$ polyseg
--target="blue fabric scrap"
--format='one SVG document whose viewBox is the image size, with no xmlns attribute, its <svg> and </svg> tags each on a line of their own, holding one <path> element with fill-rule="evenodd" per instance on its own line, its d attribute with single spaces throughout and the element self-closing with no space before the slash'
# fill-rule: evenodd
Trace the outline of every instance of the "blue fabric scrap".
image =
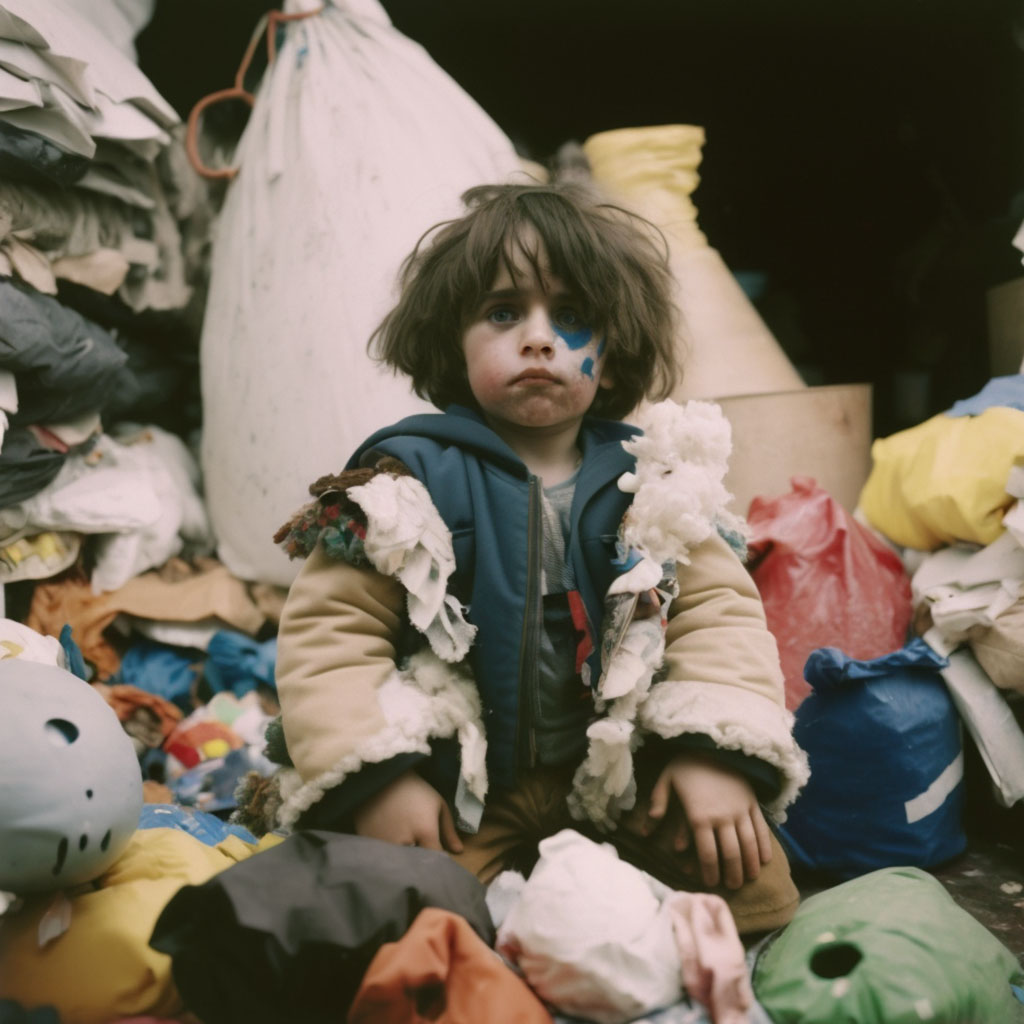
<svg viewBox="0 0 1024 1024">
<path fill-rule="evenodd" d="M 953 418 L 978 415 L 992 407 L 1006 407 L 1024 411 L 1024 373 L 993 378 L 974 396 L 955 402 L 946 415 Z"/>
<path fill-rule="evenodd" d="M 64 652 L 68 671 L 85 681 L 89 681 L 89 674 L 81 651 L 72 635 L 72 626 L 66 623 L 62 628 L 59 635 L 59 642 Z"/>
<path fill-rule="evenodd" d="M 138 687 L 143 690 L 172 702 L 187 714 L 193 710 L 192 691 L 202 657 L 201 652 L 162 644 L 148 639 L 143 639 L 129 647 L 124 653 L 116 681 Z"/>
<path fill-rule="evenodd" d="M 232 834 L 248 843 L 254 844 L 258 841 L 255 836 L 242 826 L 224 821 L 214 815 L 192 807 L 186 807 L 174 804 L 145 803 L 142 808 L 138 825 L 139 829 L 162 828 L 171 828 L 188 833 L 209 846 L 215 846 Z"/>
<path fill-rule="evenodd" d="M 261 643 L 244 634 L 229 630 L 220 630 L 213 635 L 207 649 L 207 659 L 204 669 L 204 678 L 213 692 L 231 691 L 236 697 L 241 697 L 261 684 L 275 688 L 275 669 L 277 649 L 276 636 Z"/>
</svg>

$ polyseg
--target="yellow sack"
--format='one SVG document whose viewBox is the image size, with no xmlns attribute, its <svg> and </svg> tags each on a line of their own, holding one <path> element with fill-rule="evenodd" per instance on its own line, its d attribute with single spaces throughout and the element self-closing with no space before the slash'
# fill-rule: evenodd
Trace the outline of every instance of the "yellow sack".
<svg viewBox="0 0 1024 1024">
<path fill-rule="evenodd" d="M 27 899 L 21 908 L 0 917 L 0 998 L 16 1000 L 26 1008 L 54 1006 L 63 1024 L 103 1024 L 119 1018 L 145 1014 L 168 1016 L 184 1009 L 171 975 L 171 958 L 151 948 L 148 942 L 157 918 L 170 898 L 185 884 L 199 884 L 262 848 L 231 835 L 214 847 L 181 830 L 168 828 L 138 829 L 123 855 L 99 880 L 100 888 L 92 890 L 92 883 L 69 894 L 72 910 L 69 930 L 42 948 L 38 944 L 39 923 L 54 898 L 51 893 Z"/>
<path fill-rule="evenodd" d="M 699 181 L 698 171 L 705 135 L 701 126 L 671 124 L 615 129 L 592 135 L 582 143 L 596 184 L 614 201 L 647 218 L 664 233 L 681 321 L 676 336 L 676 357 L 685 371 L 671 397 L 678 401 L 802 389 L 804 382 L 716 249 L 709 245 L 697 222 L 697 210 L 691 196 Z"/>
<path fill-rule="evenodd" d="M 1024 459 L 1024 412 L 997 405 L 976 416 L 955 417 L 939 414 L 916 426 L 874 442 L 871 450 L 873 467 L 859 497 L 859 508 L 872 526 L 899 546 L 930 551 L 961 540 L 986 546 L 1003 533 L 1003 513 L 1017 500 L 1005 491 L 1008 477 L 1015 460 Z"/>
</svg>

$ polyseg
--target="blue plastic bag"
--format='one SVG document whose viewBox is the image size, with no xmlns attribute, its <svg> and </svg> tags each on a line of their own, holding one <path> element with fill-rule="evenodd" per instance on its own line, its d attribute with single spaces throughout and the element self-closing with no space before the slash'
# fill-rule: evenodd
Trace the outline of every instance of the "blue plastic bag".
<svg viewBox="0 0 1024 1024">
<path fill-rule="evenodd" d="M 811 653 L 804 670 L 812 691 L 796 711 L 793 736 L 809 756 L 811 780 L 790 809 L 782 832 L 794 864 L 845 879 L 890 866 L 932 867 L 962 853 L 966 845 L 962 824 L 964 797 L 961 722 L 938 670 L 948 662 L 918 638 L 902 649 L 871 661 L 854 661 L 835 648 L 822 648 Z"/>
</svg>

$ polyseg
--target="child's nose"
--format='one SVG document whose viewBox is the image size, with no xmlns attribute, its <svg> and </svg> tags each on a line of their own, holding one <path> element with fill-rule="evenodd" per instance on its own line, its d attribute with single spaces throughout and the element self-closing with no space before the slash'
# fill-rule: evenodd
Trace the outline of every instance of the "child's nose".
<svg viewBox="0 0 1024 1024">
<path fill-rule="evenodd" d="M 521 354 L 528 355 L 541 355 L 548 356 L 554 354 L 556 337 L 548 313 L 546 309 L 535 309 L 528 314 L 524 322 L 520 345 Z"/>
</svg>

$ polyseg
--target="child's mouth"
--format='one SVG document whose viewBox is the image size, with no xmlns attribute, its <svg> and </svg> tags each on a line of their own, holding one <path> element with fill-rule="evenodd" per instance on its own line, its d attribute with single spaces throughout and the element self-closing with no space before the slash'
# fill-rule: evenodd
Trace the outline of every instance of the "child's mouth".
<svg viewBox="0 0 1024 1024">
<path fill-rule="evenodd" d="M 547 370 L 539 369 L 525 371 L 514 378 L 512 383 L 558 383 L 558 378 Z"/>
</svg>

